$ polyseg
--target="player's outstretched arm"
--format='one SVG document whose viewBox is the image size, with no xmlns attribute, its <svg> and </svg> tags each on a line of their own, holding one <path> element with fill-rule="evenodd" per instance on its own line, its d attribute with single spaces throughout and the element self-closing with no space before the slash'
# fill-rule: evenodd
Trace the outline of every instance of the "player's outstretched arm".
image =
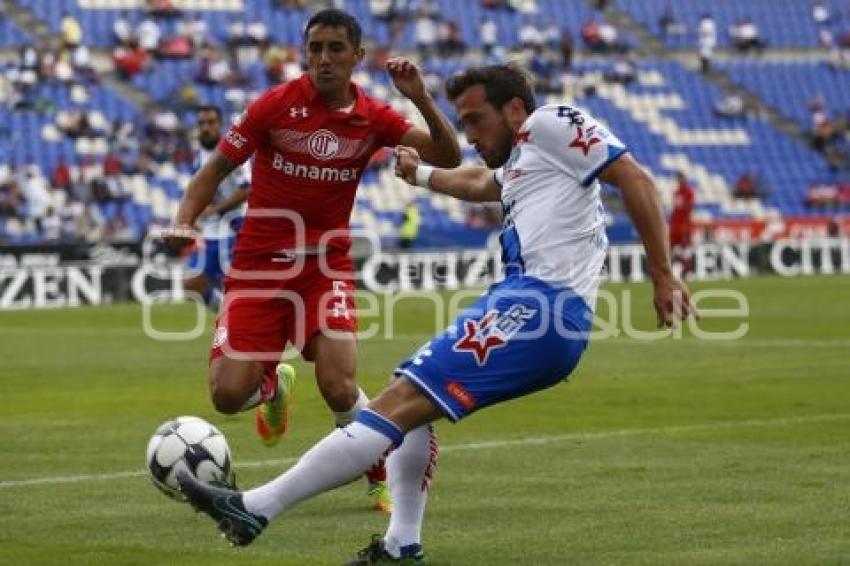
<svg viewBox="0 0 850 566">
<path fill-rule="evenodd" d="M 415 148 L 426 162 L 448 168 L 457 167 L 461 161 L 461 151 L 454 128 L 448 119 L 442 114 L 425 86 L 421 72 L 415 64 L 405 57 L 392 57 L 386 64 L 388 72 L 396 88 L 406 97 L 411 100 L 420 112 L 428 125 L 429 131 L 414 127 L 402 136 L 399 144 Z"/>
<path fill-rule="evenodd" d="M 414 148 L 399 146 L 396 149 L 396 159 L 395 174 L 410 184 L 426 187 L 433 191 L 449 195 L 462 200 L 472 202 L 499 201 L 501 197 L 501 189 L 495 181 L 493 171 L 485 167 L 471 165 L 450 169 L 441 169 L 422 164 L 420 157 Z"/>
<path fill-rule="evenodd" d="M 616 186 L 621 190 L 626 209 L 641 237 L 646 251 L 649 269 L 655 290 L 654 303 L 659 326 L 672 326 L 677 319 L 684 319 L 692 312 L 688 287 L 673 273 L 669 253 L 669 246 L 666 223 L 655 183 L 646 170 L 642 167 L 628 154 L 624 154 L 603 170 L 599 177 L 602 181 Z"/>
<path fill-rule="evenodd" d="M 207 207 L 211 202 L 220 184 L 238 165 L 232 162 L 217 150 L 215 150 L 191 179 L 180 203 L 174 222 L 174 226 L 193 226 L 197 218 Z"/>
</svg>

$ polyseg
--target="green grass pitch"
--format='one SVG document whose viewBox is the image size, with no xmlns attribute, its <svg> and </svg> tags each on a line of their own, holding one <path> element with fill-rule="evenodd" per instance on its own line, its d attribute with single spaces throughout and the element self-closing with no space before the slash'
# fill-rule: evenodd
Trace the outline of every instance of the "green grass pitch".
<svg viewBox="0 0 850 566">
<path fill-rule="evenodd" d="M 748 334 L 741 340 L 720 343 L 696 339 L 686 330 L 682 338 L 646 342 L 622 336 L 593 343 L 570 382 L 531 397 L 477 414 L 461 425 L 440 424 L 441 456 L 424 528 L 424 545 L 432 565 L 695 564 L 850 565 L 850 276 L 791 279 L 767 278 L 696 284 L 695 289 L 732 288 L 749 300 Z M 341 564 L 385 526 L 385 519 L 368 509 L 362 481 L 308 502 L 279 518 L 252 546 L 237 550 L 224 545 L 210 521 L 158 493 L 142 470 L 147 439 L 159 423 L 178 414 L 196 414 L 217 423 L 230 440 L 241 485 L 248 486 L 270 479 L 331 428 L 331 420 L 316 391 L 311 369 L 299 362 L 293 431 L 277 448 L 265 449 L 253 435 L 253 414 L 225 417 L 215 414 L 206 395 L 206 358 L 210 333 L 192 341 L 160 343 L 143 335 L 138 304 L 74 310 L 0 313 L 0 565 L 324 565 Z M 428 338 L 435 326 L 429 301 L 407 297 L 398 303 L 394 339 L 377 338 L 361 341 L 359 377 L 370 394 L 378 390 L 395 364 Z M 649 285 L 606 286 L 616 297 L 630 291 L 636 328 L 653 328 Z M 151 319 L 160 329 L 189 329 L 194 310 L 187 306 L 158 306 Z M 702 329 L 731 330 L 743 321 L 739 318 L 703 318 Z M 719 299 L 705 308 L 731 306 Z"/>
</svg>

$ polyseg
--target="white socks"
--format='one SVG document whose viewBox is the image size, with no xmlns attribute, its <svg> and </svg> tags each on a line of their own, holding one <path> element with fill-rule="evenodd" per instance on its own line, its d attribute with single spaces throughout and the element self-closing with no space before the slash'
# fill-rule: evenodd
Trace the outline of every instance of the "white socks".
<svg viewBox="0 0 850 566">
<path fill-rule="evenodd" d="M 408 432 L 402 445 L 387 458 L 388 480 L 393 503 L 393 510 L 384 540 L 387 551 L 392 555 L 398 557 L 402 547 L 420 544 L 423 517 L 431 480 L 436 464 L 438 452 L 437 440 L 432 425 L 426 425 Z"/>
<path fill-rule="evenodd" d="M 290 469 L 270 482 L 243 494 L 243 502 L 248 511 L 272 519 L 280 513 L 303 500 L 352 481 L 377 462 L 388 450 L 402 443 L 403 434 L 392 422 L 369 410 L 362 410 L 356 421 L 343 428 L 335 430 L 315 445 Z"/>
<path fill-rule="evenodd" d="M 358 398 L 354 404 L 349 410 L 340 412 L 333 412 L 336 424 L 339 427 L 344 427 L 353 422 L 359 412 L 367 406 L 369 399 L 363 390 L 358 387 Z"/>
</svg>

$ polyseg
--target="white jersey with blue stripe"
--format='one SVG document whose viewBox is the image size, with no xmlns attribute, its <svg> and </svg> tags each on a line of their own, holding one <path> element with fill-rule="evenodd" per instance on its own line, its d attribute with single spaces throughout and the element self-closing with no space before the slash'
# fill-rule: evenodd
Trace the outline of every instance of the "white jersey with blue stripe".
<svg viewBox="0 0 850 566">
<path fill-rule="evenodd" d="M 244 215 L 247 203 L 242 203 L 238 209 L 227 212 L 223 215 L 216 214 L 205 217 L 202 222 L 201 229 L 203 238 L 210 240 L 233 236 L 231 225 L 233 220 Z M 229 198 L 238 190 L 250 186 L 251 178 L 250 160 L 241 165 L 227 176 L 221 183 L 210 204 L 215 205 Z M 192 167 L 195 173 L 209 158 L 214 151 L 200 148 L 197 153 Z M 226 218 L 228 222 L 222 223 L 222 217 Z"/>
<path fill-rule="evenodd" d="M 595 308 L 596 294 L 606 254 L 605 213 L 600 197 L 600 185 L 596 177 L 605 167 L 627 150 L 623 143 L 583 110 L 567 105 L 546 105 L 535 110 L 520 128 L 509 160 L 495 172 L 495 180 L 502 188 L 501 198 L 504 214 L 501 238 L 503 267 L 506 276 L 523 275 L 535 277 L 557 288 L 569 288 L 583 298 L 591 309 Z"/>
</svg>

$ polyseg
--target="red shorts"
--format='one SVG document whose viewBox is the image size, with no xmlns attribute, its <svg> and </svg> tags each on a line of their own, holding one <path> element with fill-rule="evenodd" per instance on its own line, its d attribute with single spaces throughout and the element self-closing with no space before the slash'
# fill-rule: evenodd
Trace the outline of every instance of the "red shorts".
<svg viewBox="0 0 850 566">
<path fill-rule="evenodd" d="M 343 252 L 329 252 L 323 256 L 313 255 L 301 256 L 295 260 L 281 261 L 281 256 L 236 257 L 225 280 L 225 292 L 215 329 L 210 355 L 210 362 L 223 355 L 236 359 L 249 359 L 261 363 L 265 369 L 264 389 L 273 385 L 265 382 L 270 378 L 275 380 L 275 368 L 287 343 L 291 343 L 303 352 L 306 345 L 315 334 L 324 330 L 331 330 L 355 333 L 357 329 L 354 295 L 353 263 L 349 255 Z"/>
</svg>

